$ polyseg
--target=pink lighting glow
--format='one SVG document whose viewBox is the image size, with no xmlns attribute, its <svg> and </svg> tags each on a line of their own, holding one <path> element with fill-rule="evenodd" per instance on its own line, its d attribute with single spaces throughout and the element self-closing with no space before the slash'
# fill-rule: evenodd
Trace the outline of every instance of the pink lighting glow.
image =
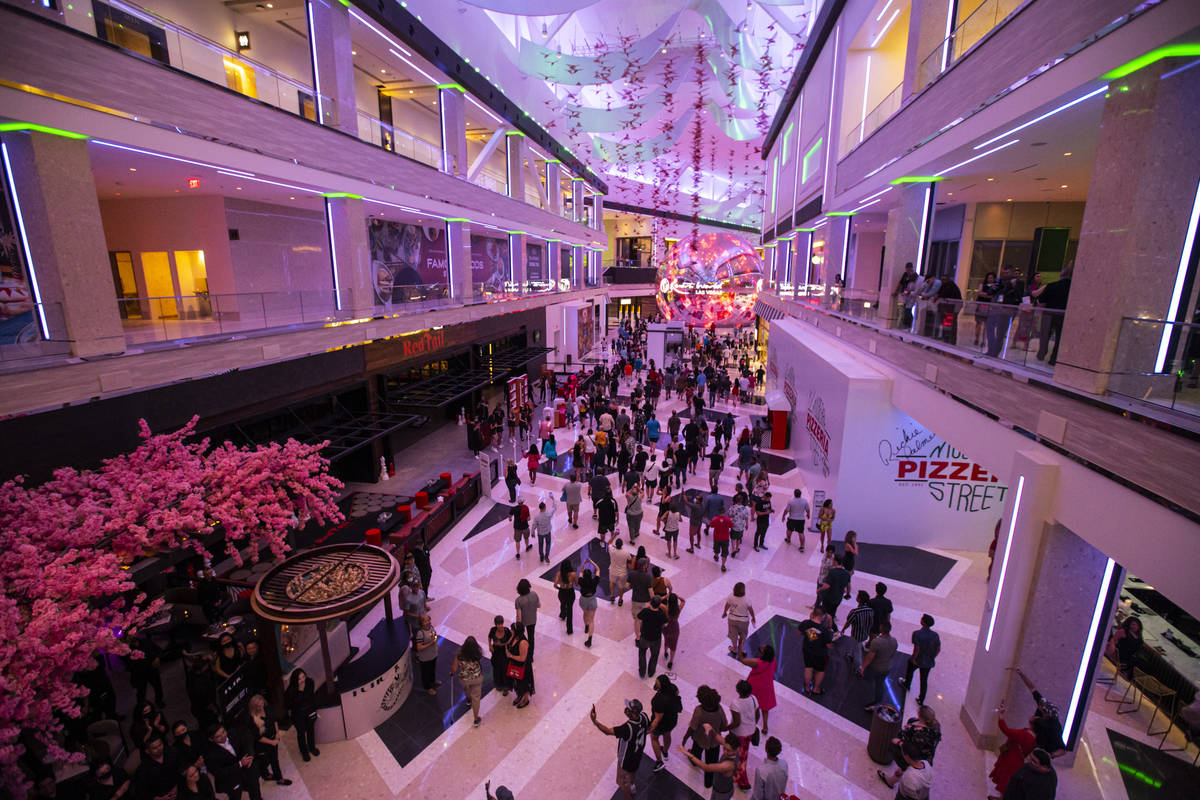
<svg viewBox="0 0 1200 800">
<path fill-rule="evenodd" d="M 694 325 L 736 326 L 753 321 L 755 303 L 763 281 L 763 263 L 751 245 L 738 235 L 722 232 L 712 232 L 684 238 L 672 246 L 658 272 L 659 292 L 657 296 L 658 305 L 666 319 L 682 321 Z"/>
</svg>

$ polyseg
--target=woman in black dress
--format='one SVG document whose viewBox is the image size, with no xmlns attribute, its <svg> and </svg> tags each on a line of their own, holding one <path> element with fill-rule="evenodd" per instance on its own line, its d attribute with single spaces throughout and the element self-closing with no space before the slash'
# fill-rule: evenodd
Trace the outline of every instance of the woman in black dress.
<svg viewBox="0 0 1200 800">
<path fill-rule="evenodd" d="M 1109 658 L 1117 663 L 1119 671 L 1128 679 L 1132 679 L 1133 669 L 1136 663 L 1143 645 L 1142 624 L 1140 618 L 1133 615 L 1125 618 L 1119 627 L 1115 629 L 1109 641 Z"/>
<path fill-rule="evenodd" d="M 518 708 L 523 708 L 529 704 L 532 690 L 533 674 L 532 655 L 530 651 L 529 642 L 526 637 L 524 624 L 520 622 L 514 622 L 511 627 L 512 636 L 506 647 L 509 673 L 513 683 L 514 692 L 517 696 L 512 703 Z"/>
<path fill-rule="evenodd" d="M 573 616 L 575 601 L 575 587 L 577 579 L 569 559 L 565 559 L 561 564 L 558 574 L 554 582 L 560 604 L 560 619 L 566 621 L 566 633 L 569 635 L 573 634 Z"/>
<path fill-rule="evenodd" d="M 310 756 L 319 756 L 320 752 L 315 743 L 315 723 L 317 716 L 317 705 L 315 695 L 315 685 L 303 669 L 297 668 L 292 672 L 285 696 L 285 703 L 297 732 L 298 746 L 304 761 L 310 761 Z"/>
<path fill-rule="evenodd" d="M 494 619 L 494 627 L 489 631 L 488 640 L 490 651 L 494 685 L 500 691 L 503 696 L 507 696 L 512 686 L 512 681 L 507 674 L 508 659 L 507 654 L 507 646 L 513 635 L 504 623 L 503 615 L 497 615 Z"/>
<path fill-rule="evenodd" d="M 273 780 L 280 785 L 285 786 L 291 785 L 291 781 L 282 777 L 278 754 L 279 744 L 279 733 L 277 723 L 267 708 L 264 696 L 255 695 L 250 698 L 247 710 L 248 726 L 253 737 L 256 759 L 263 779 Z"/>
</svg>

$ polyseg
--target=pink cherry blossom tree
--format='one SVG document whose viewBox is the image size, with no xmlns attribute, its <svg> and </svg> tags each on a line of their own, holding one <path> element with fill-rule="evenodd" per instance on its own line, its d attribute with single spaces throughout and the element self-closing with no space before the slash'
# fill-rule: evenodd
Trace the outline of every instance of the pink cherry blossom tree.
<svg viewBox="0 0 1200 800">
<path fill-rule="evenodd" d="M 254 562 L 264 547 L 278 558 L 288 549 L 285 533 L 310 521 L 335 522 L 343 518 L 336 502 L 342 483 L 330 474 L 320 445 L 305 445 L 293 440 L 256 447 L 210 446 L 209 440 L 189 441 L 197 421 L 195 417 L 178 432 L 154 435 L 144 420 L 140 422 L 141 445 L 132 452 L 108 460 L 97 470 L 58 469 L 49 481 L 32 488 L 20 477 L 0 485 L 0 795 L 24 796 L 27 783 L 17 763 L 24 750 L 17 738 L 28 730 L 47 747 L 50 759 L 82 759 L 59 745 L 63 717 L 79 717 L 84 689 L 71 680 L 97 654 L 130 655 L 129 637 L 159 610 L 160 604 L 136 593 L 126 567 L 144 554 L 186 548 L 210 557 L 202 542 L 218 525 L 224 534 L 225 552 L 239 564 L 244 550 Z"/>
</svg>

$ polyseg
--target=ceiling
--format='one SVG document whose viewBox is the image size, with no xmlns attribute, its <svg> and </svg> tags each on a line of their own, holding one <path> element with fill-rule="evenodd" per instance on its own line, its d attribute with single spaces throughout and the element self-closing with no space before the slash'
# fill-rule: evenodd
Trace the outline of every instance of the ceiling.
<svg viewBox="0 0 1200 800">
<path fill-rule="evenodd" d="M 759 156 L 762 140 L 798 59 L 820 0 L 445 0 L 409 0 L 406 7 L 608 183 L 612 200 L 755 225 L 761 215 L 763 162 Z"/>
</svg>

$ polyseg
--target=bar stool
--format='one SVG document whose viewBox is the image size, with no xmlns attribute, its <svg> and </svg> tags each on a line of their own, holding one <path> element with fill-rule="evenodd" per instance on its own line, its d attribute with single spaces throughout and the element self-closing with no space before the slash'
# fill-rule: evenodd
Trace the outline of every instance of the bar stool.
<svg viewBox="0 0 1200 800">
<path fill-rule="evenodd" d="M 397 506 L 397 510 L 401 522 L 409 522 L 411 519 L 411 504 L 402 504 Z"/>
<path fill-rule="evenodd" d="M 1134 682 L 1138 685 L 1142 696 L 1149 696 L 1153 698 L 1154 708 L 1151 719 L 1147 727 L 1147 734 L 1152 736 L 1169 733 L 1176 710 L 1176 702 L 1177 694 L 1176 690 L 1167 686 L 1154 677 L 1134 668 Z M 1158 731 L 1153 730 L 1155 720 L 1160 709 L 1168 700 L 1170 704 L 1170 712 L 1162 708 L 1168 724 L 1164 730 Z"/>
<path fill-rule="evenodd" d="M 382 547 L 382 533 L 380 528 L 370 528 L 365 533 L 365 540 L 367 544 L 379 547 Z"/>
<path fill-rule="evenodd" d="M 429 497 L 427 492 L 423 491 L 418 491 L 415 497 L 417 509 L 425 509 L 429 504 Z"/>
<path fill-rule="evenodd" d="M 1162 752 L 1181 752 L 1186 753 L 1189 744 L 1197 744 L 1197 750 L 1196 755 L 1193 760 L 1193 767 L 1200 761 L 1200 741 L 1196 735 L 1197 731 L 1193 730 L 1189 723 L 1180 717 L 1178 705 L 1170 721 L 1177 724 L 1184 737 L 1184 746 L 1167 748 L 1164 744 L 1171 729 L 1170 724 L 1163 734 L 1158 749 Z"/>
</svg>

